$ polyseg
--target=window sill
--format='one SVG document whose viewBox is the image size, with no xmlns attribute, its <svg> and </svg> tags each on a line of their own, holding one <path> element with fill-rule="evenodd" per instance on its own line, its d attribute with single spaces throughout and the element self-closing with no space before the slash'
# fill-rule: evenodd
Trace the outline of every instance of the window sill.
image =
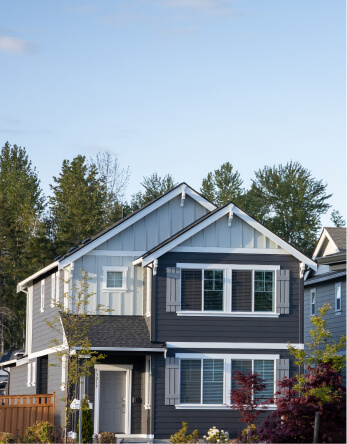
<svg viewBox="0 0 347 444">
<path fill-rule="evenodd" d="M 228 409 L 237 410 L 237 408 L 230 405 L 204 404 L 206 405 L 192 404 L 179 404 L 174 406 L 176 409 L 189 410 L 217 410 Z M 257 408 L 256 410 L 276 410 L 277 406 L 274 404 L 268 404 L 270 405 L 265 405 Z"/>
<path fill-rule="evenodd" d="M 340 310 L 335 310 L 334 314 L 335 312 L 335 315 L 341 315 L 342 313 L 342 311 Z"/>
<path fill-rule="evenodd" d="M 267 312 L 229 312 L 211 311 L 207 312 L 197 311 L 178 311 L 177 314 L 179 316 L 201 316 L 205 317 L 209 316 L 228 317 L 248 317 L 277 318 L 281 315 L 279 313 Z"/>
<path fill-rule="evenodd" d="M 102 292 L 121 292 L 128 291 L 128 289 L 127 288 L 123 288 L 117 287 L 115 288 L 104 288 L 103 287 Z"/>
</svg>

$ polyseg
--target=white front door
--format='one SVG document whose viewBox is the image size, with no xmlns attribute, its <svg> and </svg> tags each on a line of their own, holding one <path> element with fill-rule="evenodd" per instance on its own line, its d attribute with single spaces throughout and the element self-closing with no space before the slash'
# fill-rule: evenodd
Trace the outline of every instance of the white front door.
<svg viewBox="0 0 347 444">
<path fill-rule="evenodd" d="M 127 404 L 126 399 L 126 371 L 100 371 L 100 393 L 99 416 L 99 429 L 101 433 L 103 431 L 108 432 L 112 432 L 120 434 L 125 433 L 126 415 Z"/>
</svg>

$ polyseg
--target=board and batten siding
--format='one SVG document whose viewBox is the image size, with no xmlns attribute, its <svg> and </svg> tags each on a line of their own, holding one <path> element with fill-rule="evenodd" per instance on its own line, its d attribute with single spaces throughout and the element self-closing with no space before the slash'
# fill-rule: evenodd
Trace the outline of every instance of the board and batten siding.
<svg viewBox="0 0 347 444">
<path fill-rule="evenodd" d="M 208 247 L 231 248 L 250 248 L 273 249 L 279 249 L 280 247 L 272 241 L 235 215 L 229 228 L 228 223 L 228 215 L 225 215 L 181 244 L 177 247 Z"/>
<path fill-rule="evenodd" d="M 303 320 L 299 315 L 299 291 L 303 299 L 303 292 L 300 288 L 302 283 L 299 276 L 299 261 L 291 255 L 270 255 L 194 253 L 168 253 L 160 257 L 157 272 L 155 290 L 156 305 L 155 310 L 155 319 L 151 318 L 155 323 L 155 341 L 164 342 L 252 342 L 271 343 L 275 342 L 284 343 L 288 342 L 299 343 L 303 327 Z M 290 271 L 290 307 L 289 314 L 282 314 L 276 318 L 248 317 L 208 316 L 204 314 L 200 316 L 179 316 L 174 312 L 166 312 L 166 302 L 166 268 L 175 267 L 177 263 L 235 264 L 260 265 L 279 265 L 281 269 Z"/>
</svg>

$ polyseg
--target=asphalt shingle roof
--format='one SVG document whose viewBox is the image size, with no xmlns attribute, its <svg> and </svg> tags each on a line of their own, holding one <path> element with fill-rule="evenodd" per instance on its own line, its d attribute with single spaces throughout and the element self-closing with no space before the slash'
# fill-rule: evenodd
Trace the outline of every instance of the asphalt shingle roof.
<svg viewBox="0 0 347 444">
<path fill-rule="evenodd" d="M 325 227 L 331 237 L 339 250 L 342 252 L 346 251 L 346 227 Z"/>
</svg>

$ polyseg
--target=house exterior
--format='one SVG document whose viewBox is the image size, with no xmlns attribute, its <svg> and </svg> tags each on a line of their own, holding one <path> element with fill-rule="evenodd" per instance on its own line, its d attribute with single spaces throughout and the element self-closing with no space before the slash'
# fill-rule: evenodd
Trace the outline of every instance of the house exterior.
<svg viewBox="0 0 347 444">
<path fill-rule="evenodd" d="M 341 335 L 346 335 L 346 227 L 325 227 L 322 232 L 313 255 L 313 259 L 317 262 L 317 271 L 309 270 L 305 275 L 304 290 L 305 296 L 304 316 L 305 318 L 305 334 L 304 338 L 305 342 L 310 342 L 309 330 L 313 327 L 310 321 L 313 315 L 319 315 L 318 308 L 329 302 L 332 308 L 326 315 L 327 326 L 332 335 L 330 342 L 339 341 Z M 346 377 L 346 370 L 342 369 L 342 376 Z M 346 354 L 345 350 L 340 353 Z"/>
<path fill-rule="evenodd" d="M 238 413 L 230 409 L 230 390 L 233 386 L 232 371 L 257 371 L 267 382 L 265 394 L 270 397 L 276 388 L 276 380 L 293 375 L 295 368 L 287 349 L 288 341 L 302 349 L 304 340 L 304 296 L 303 275 L 305 267 L 317 268 L 314 262 L 253 219 L 233 203 L 217 208 L 186 184 L 182 183 L 166 194 L 55 260 L 52 264 L 19 283 L 18 290 L 27 292 L 27 325 L 25 354 L 19 359 L 14 359 L 0 364 L 10 372 L 9 394 L 56 392 L 56 424 L 63 424 L 63 403 L 59 398 L 66 376 L 66 369 L 48 365 L 57 362 L 50 341 L 54 334 L 43 321 L 58 314 L 54 302 L 63 299 L 63 293 L 69 291 L 69 281 L 76 282 L 83 269 L 90 277 L 89 290 L 94 295 L 90 301 L 90 309 L 100 322 L 92 327 L 88 335 L 94 349 L 106 355 L 105 359 L 95 366 L 86 384 L 89 399 L 93 404 L 94 432 L 107 431 L 116 432 L 118 437 L 137 439 L 167 439 L 180 428 L 183 420 L 203 434 L 214 425 L 235 434 L 241 427 Z M 98 315 L 96 308 L 100 303 L 114 310 L 105 315 Z M 60 342 L 64 345 L 64 332 L 62 327 Z"/>
</svg>

